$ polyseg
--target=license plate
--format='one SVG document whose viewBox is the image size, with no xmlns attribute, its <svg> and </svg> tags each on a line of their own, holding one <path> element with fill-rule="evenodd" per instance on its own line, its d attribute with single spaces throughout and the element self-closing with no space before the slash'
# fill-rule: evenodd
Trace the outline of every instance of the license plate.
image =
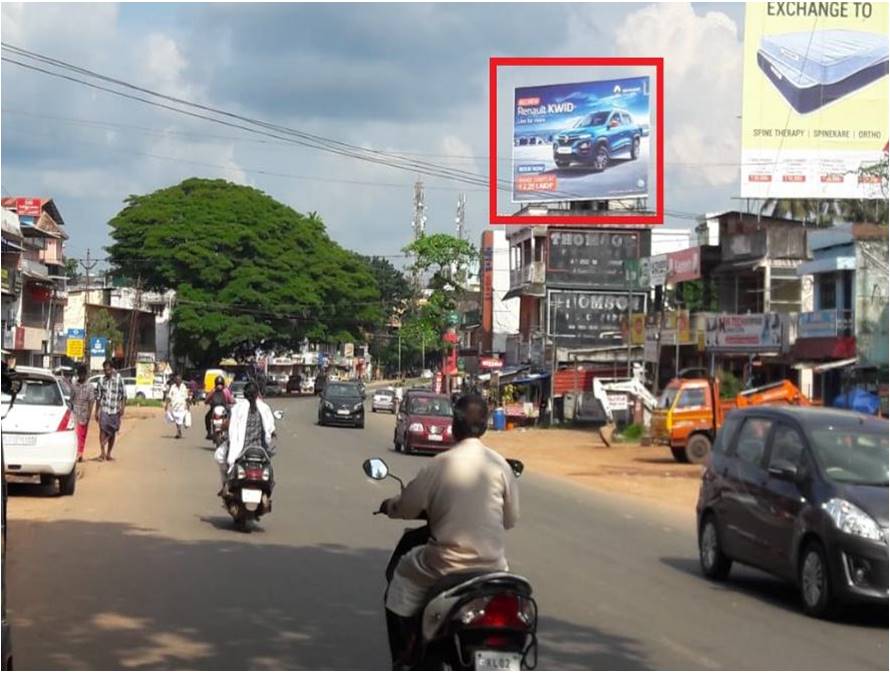
<svg viewBox="0 0 890 673">
<path fill-rule="evenodd" d="M 517 653 L 494 651 L 475 651 L 475 670 L 480 671 L 517 671 L 521 670 L 521 666 L 522 656 Z"/>
<path fill-rule="evenodd" d="M 242 489 L 241 494 L 242 502 L 246 504 L 259 504 L 262 499 L 262 491 L 257 489 Z"/>
<path fill-rule="evenodd" d="M 439 434 L 429 434 L 428 437 L 429 441 L 439 442 L 443 441 L 443 436 Z"/>
<path fill-rule="evenodd" d="M 37 435 L 19 434 L 5 433 L 3 439 L 4 443 L 9 446 L 15 445 L 16 446 L 32 446 L 36 444 Z"/>
<path fill-rule="evenodd" d="M 557 148 L 557 153 L 560 154 L 571 154 L 572 152 L 572 148 L 567 146 L 561 146 Z"/>
<path fill-rule="evenodd" d="M 348 410 L 341 409 L 337 411 L 337 414 L 343 416 L 348 416 L 350 412 Z"/>
</svg>

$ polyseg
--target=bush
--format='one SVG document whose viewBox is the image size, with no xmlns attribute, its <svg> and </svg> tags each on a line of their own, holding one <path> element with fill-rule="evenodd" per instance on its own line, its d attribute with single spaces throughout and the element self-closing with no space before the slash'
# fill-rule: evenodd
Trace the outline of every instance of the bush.
<svg viewBox="0 0 890 673">
<path fill-rule="evenodd" d="M 632 423 L 621 430 L 615 437 L 620 441 L 636 441 L 640 440 L 644 433 L 644 428 L 642 424 Z"/>
<path fill-rule="evenodd" d="M 137 398 L 135 399 L 128 399 L 126 403 L 127 406 L 144 407 L 163 407 L 165 401 L 154 399 L 147 399 Z"/>
<path fill-rule="evenodd" d="M 717 370 L 716 377 L 720 383 L 720 395 L 721 399 L 734 399 L 743 388 L 742 383 L 731 371 Z"/>
</svg>

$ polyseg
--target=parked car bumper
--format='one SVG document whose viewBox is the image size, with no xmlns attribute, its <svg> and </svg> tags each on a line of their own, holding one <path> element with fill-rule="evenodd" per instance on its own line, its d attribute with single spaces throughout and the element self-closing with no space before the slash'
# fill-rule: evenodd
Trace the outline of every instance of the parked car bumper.
<svg viewBox="0 0 890 673">
<path fill-rule="evenodd" d="M 376 402 L 372 402 L 372 411 L 381 411 L 379 410 L 394 411 L 395 409 L 395 401 L 385 402 L 378 402 L 374 401 Z"/>
<path fill-rule="evenodd" d="M 76 432 L 71 431 L 36 434 L 35 445 L 20 445 L 10 443 L 8 439 L 12 433 L 5 433 L 4 449 L 5 471 L 10 474 L 32 475 L 37 474 L 49 474 L 59 476 L 70 474 L 75 465 L 77 454 Z"/>
<path fill-rule="evenodd" d="M 888 549 L 886 541 L 874 541 L 848 535 L 838 535 L 828 547 L 829 561 L 832 567 L 832 573 L 838 596 L 843 601 L 853 603 L 877 603 L 888 604 Z M 857 569 L 862 571 L 863 580 L 857 581 Z"/>
<path fill-rule="evenodd" d="M 407 447 L 411 452 L 422 453 L 436 454 L 452 448 L 454 442 L 450 439 L 439 441 L 431 441 L 425 438 L 409 434 L 408 437 Z"/>
</svg>

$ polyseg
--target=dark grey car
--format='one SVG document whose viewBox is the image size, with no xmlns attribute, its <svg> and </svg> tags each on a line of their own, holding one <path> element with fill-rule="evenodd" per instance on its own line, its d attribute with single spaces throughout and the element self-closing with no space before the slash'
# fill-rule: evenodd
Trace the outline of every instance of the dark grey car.
<svg viewBox="0 0 890 673">
<path fill-rule="evenodd" d="M 888 589 L 888 421 L 834 409 L 761 406 L 731 412 L 720 430 L 703 476 L 697 508 L 700 561 L 704 574 L 712 579 L 725 580 L 734 561 L 750 565 L 793 582 L 799 587 L 804 610 L 812 616 L 829 617 L 840 604 L 870 602 L 887 604 Z"/>
<path fill-rule="evenodd" d="M 325 385 L 320 397 L 318 413 L 318 425 L 349 425 L 359 428 L 363 428 L 365 423 L 364 406 L 364 395 L 359 385 L 354 382 L 342 382 L 330 381 Z"/>
</svg>

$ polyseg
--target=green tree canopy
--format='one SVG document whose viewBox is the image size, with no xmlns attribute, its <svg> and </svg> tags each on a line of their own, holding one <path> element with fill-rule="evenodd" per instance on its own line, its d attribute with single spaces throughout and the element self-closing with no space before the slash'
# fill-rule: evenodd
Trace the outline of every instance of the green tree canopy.
<svg viewBox="0 0 890 673">
<path fill-rule="evenodd" d="M 301 214 L 255 189 L 219 180 L 192 178 L 144 196 L 130 195 L 123 210 L 110 221 L 114 243 L 107 249 L 117 272 L 131 279 L 139 279 L 147 289 L 176 289 L 177 299 L 173 314 L 176 352 L 200 364 L 211 364 L 230 354 L 248 351 L 259 345 L 294 345 L 305 337 L 321 341 L 352 340 L 382 319 L 379 291 L 373 275 L 361 257 L 340 247 L 327 236 L 323 222 L 315 213 Z"/>
</svg>

